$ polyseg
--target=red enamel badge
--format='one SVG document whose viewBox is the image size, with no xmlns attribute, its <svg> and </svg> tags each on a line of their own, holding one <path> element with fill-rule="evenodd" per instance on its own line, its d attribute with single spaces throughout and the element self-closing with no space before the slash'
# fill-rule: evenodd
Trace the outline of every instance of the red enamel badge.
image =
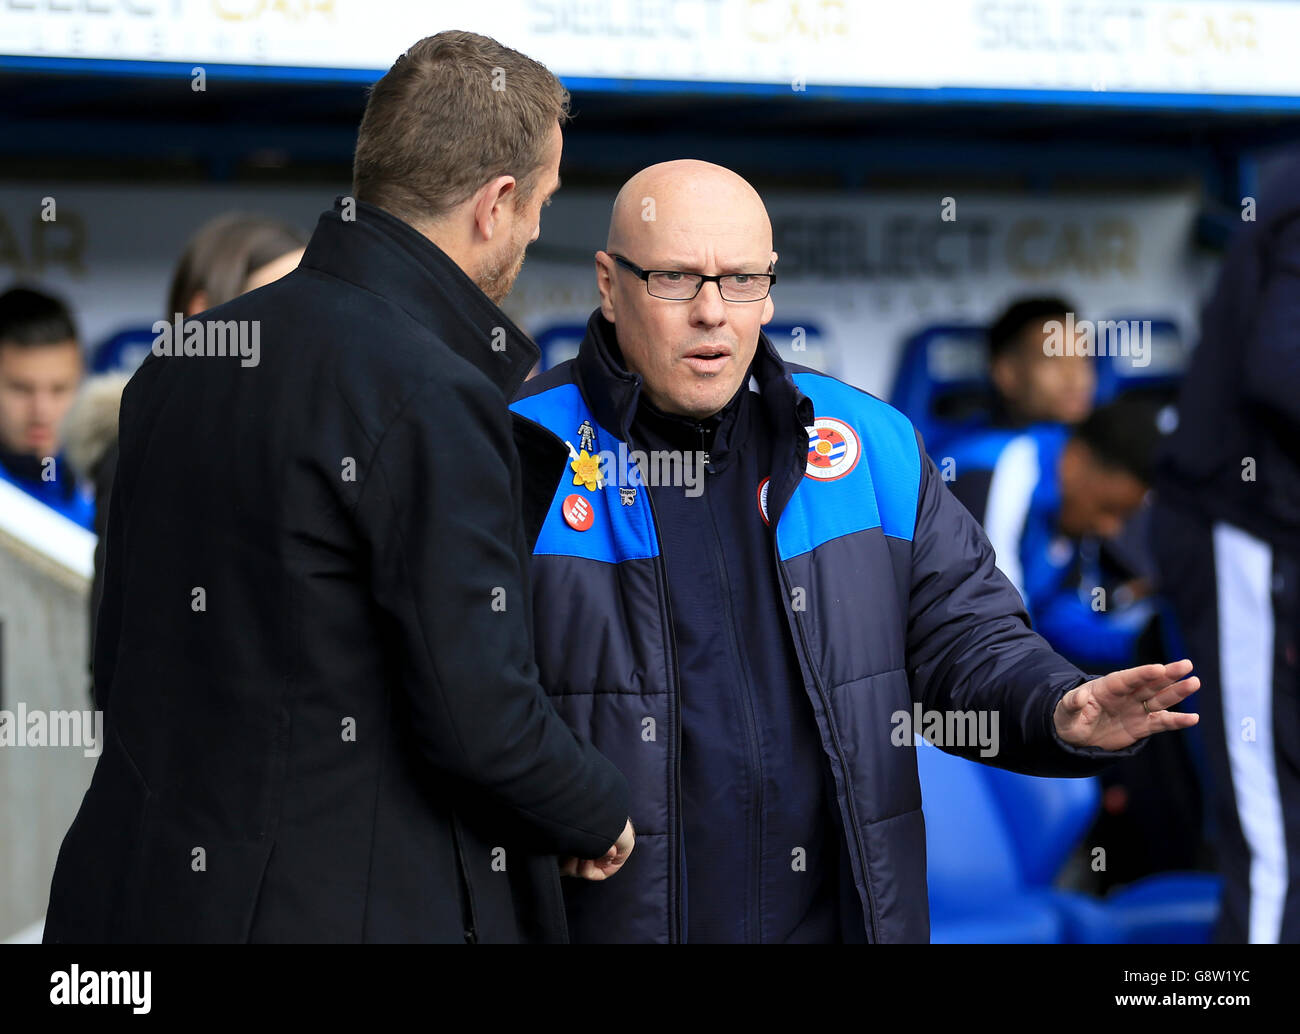
<svg viewBox="0 0 1300 1034">
<path fill-rule="evenodd" d="M 565 499 L 562 508 L 562 513 L 567 524 L 577 531 L 586 531 L 592 526 L 594 519 L 594 512 L 590 499 L 577 494 L 572 494 Z"/>
</svg>

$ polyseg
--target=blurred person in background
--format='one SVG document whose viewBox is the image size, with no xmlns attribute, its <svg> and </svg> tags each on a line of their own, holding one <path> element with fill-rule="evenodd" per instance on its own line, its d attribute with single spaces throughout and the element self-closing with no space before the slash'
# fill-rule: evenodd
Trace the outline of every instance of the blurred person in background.
<svg viewBox="0 0 1300 1034">
<path fill-rule="evenodd" d="M 1069 303 L 1058 297 L 1020 299 L 1008 306 L 989 328 L 989 373 L 994 392 L 993 426 L 1021 427 L 1044 422 L 1072 425 L 1082 422 L 1092 410 L 1096 386 L 1095 360 L 1091 356 L 1071 354 L 1050 355 L 1046 347 L 1050 332 L 1047 325 L 1054 321 L 1065 325 L 1067 314 L 1075 311 Z"/>
<path fill-rule="evenodd" d="M 191 237 L 178 261 L 170 285 L 163 319 L 172 320 L 177 312 L 186 318 L 280 279 L 299 264 L 307 238 L 288 223 L 262 215 L 235 212 L 218 216 L 205 223 Z M 102 595 L 106 521 L 117 462 L 117 424 L 121 395 L 130 375 L 112 371 L 89 379 L 70 410 L 65 427 L 69 461 L 78 476 L 94 486 L 95 508 L 94 531 L 98 537 L 94 557 L 94 573 L 89 602 L 88 666 L 92 672 L 91 694 L 94 698 L 93 665 L 96 623 Z"/>
<path fill-rule="evenodd" d="M 945 450 L 953 465 L 949 487 L 984 528 L 994 548 L 998 566 L 1020 593 L 1037 630 L 1056 650 L 1087 670 L 1136 664 L 1138 639 L 1156 617 L 1151 601 L 1106 600 L 1080 581 L 1079 543 L 1087 536 L 1106 538 L 1116 535 L 1143 503 L 1154 475 L 1154 454 L 1160 437 L 1158 404 L 1144 399 L 1125 398 L 1096 410 L 1074 431 L 1059 423 L 1038 424 L 1021 431 L 988 430 L 952 443 Z"/>
<path fill-rule="evenodd" d="M 178 312 L 188 317 L 224 303 L 240 295 L 273 282 L 295 268 L 303 256 L 306 239 L 297 229 L 284 222 L 260 215 L 236 212 L 217 216 L 203 225 L 190 239 L 177 264 L 169 291 L 165 316 L 169 319 Z"/>
<path fill-rule="evenodd" d="M 1099 559 L 1099 548 L 1130 532 L 1154 477 L 1155 455 L 1167 427 L 1168 407 L 1151 397 L 1129 396 L 1097 409 L 1073 431 L 1060 423 L 1040 424 L 1017 431 L 988 430 L 948 446 L 955 476 L 948 486 L 983 525 L 995 548 L 998 565 L 1021 592 L 1036 629 L 1057 650 L 1087 671 L 1150 663 L 1177 646 L 1166 644 L 1162 602 L 1139 580 L 1116 581 Z M 1136 756 L 1121 760 L 1100 775 L 1104 806 L 1086 843 L 1108 845 L 1108 864 L 1103 870 L 1085 866 L 1089 888 L 1099 893 L 1154 872 L 1200 868 L 1206 864 L 1202 830 L 1202 779 L 1196 767 L 1193 728 L 1187 737 L 1161 737 Z"/>
<path fill-rule="evenodd" d="M 1153 524 L 1162 591 L 1170 598 L 1181 638 L 1206 682 L 1200 701 L 1217 863 L 1226 883 L 1216 938 L 1225 942 L 1300 942 L 1300 159 L 1289 158 L 1259 196 L 1258 222 L 1246 224 L 1229 247 L 1214 293 L 1203 311 L 1200 337 L 1178 400 L 1179 423 L 1160 461 Z"/>
<path fill-rule="evenodd" d="M 64 423 L 83 378 L 84 360 L 74 320 L 64 302 L 41 291 L 19 285 L 0 295 L 0 479 L 10 482 L 55 511 L 88 529 L 93 528 L 95 504 L 88 487 L 80 483 L 64 452 Z"/>
</svg>

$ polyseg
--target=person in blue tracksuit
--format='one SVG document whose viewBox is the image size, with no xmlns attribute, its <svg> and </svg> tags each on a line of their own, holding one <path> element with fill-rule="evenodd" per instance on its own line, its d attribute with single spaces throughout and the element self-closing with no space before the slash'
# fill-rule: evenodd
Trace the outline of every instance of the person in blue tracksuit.
<svg viewBox="0 0 1300 1034">
<path fill-rule="evenodd" d="M 1085 775 L 1137 750 L 1146 736 L 1197 720 L 1165 710 L 1196 690 L 1190 662 L 1148 666 L 1091 680 L 1037 637 L 979 526 L 946 488 L 908 419 L 875 397 L 814 370 L 786 364 L 761 330 L 774 314 L 775 254 L 766 210 L 754 189 L 733 172 L 701 161 L 677 161 L 649 167 L 626 183 L 615 202 L 607 247 L 595 254 L 600 303 L 575 358 L 527 382 L 512 408 L 525 427 L 544 427 L 567 445 L 572 461 L 543 514 L 533 553 L 533 607 L 539 677 L 563 717 L 628 776 L 638 845 L 617 880 L 564 887 L 571 939 L 577 942 L 925 942 L 929 934 L 924 825 L 911 726 L 915 711 L 947 720 L 939 746 L 978 761 L 1042 775 Z M 997 736 L 977 736 L 958 721 L 982 717 Z"/>
<path fill-rule="evenodd" d="M 940 460 L 952 491 L 982 525 L 995 550 L 998 566 L 1020 593 L 1036 629 L 1057 650 L 1086 669 L 1121 667 L 1135 663 L 1138 643 L 1157 616 L 1153 599 L 1109 599 L 1079 546 L 1084 539 L 1113 537 L 1142 504 L 1153 475 L 1155 453 L 1160 437 L 1161 405 L 1148 399 L 1128 397 L 1096 410 L 1075 431 L 1058 423 L 1039 423 L 1020 430 L 987 430 L 947 444 Z"/>
<path fill-rule="evenodd" d="M 66 306 L 55 297 L 27 287 L 13 287 L 0 296 L 0 479 L 11 483 L 50 508 L 87 529 L 93 529 L 94 501 L 90 487 L 79 484 L 61 449 L 62 423 L 74 400 L 83 375 L 83 359 L 75 325 Z"/>
</svg>

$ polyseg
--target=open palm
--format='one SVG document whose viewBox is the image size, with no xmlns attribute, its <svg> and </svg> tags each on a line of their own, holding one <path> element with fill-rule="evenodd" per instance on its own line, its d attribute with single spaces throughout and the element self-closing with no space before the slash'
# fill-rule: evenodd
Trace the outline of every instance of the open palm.
<svg viewBox="0 0 1300 1034">
<path fill-rule="evenodd" d="M 1063 740 L 1074 746 L 1121 750 L 1143 738 L 1159 732 L 1187 728 L 1198 723 L 1199 715 L 1167 711 L 1200 688 L 1199 677 L 1187 678 L 1193 667 L 1191 660 L 1184 659 L 1170 664 L 1150 664 L 1114 672 L 1086 683 L 1068 692 L 1058 704 L 1054 716 L 1057 732 Z"/>
</svg>

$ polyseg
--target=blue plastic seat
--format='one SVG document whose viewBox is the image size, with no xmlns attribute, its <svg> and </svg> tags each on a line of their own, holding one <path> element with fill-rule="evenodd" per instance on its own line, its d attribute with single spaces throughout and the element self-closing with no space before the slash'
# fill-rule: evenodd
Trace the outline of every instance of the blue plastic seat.
<svg viewBox="0 0 1300 1034">
<path fill-rule="evenodd" d="M 1127 393 L 1135 391 L 1159 393 L 1172 398 L 1186 371 L 1189 353 L 1178 325 L 1171 320 L 1163 318 L 1126 316 L 1098 322 L 1097 405 L 1108 403 Z M 1150 349 L 1143 365 L 1138 365 L 1138 358 L 1134 356 L 1133 334 L 1149 319 L 1150 325 Z M 1129 355 L 1114 354 L 1128 350 Z"/>
<path fill-rule="evenodd" d="M 1100 898 L 1052 885 L 1095 818 L 1101 801 L 1098 779 L 1046 779 L 1009 772 L 949 755 L 928 744 L 918 744 L 917 754 L 926 823 L 932 943 L 1198 943 L 1208 941 L 1218 907 L 1219 878 L 1207 873 L 1173 873 L 1151 876 Z"/>
<path fill-rule="evenodd" d="M 96 374 L 112 372 L 132 373 L 148 355 L 157 336 L 150 327 L 141 326 L 124 329 L 108 337 L 92 349 L 90 363 L 91 372 Z"/>
<path fill-rule="evenodd" d="M 1045 895 L 1028 893 L 1020 860 L 994 789 L 986 780 L 971 775 L 983 766 L 945 754 L 931 745 L 919 744 L 917 748 L 927 832 L 927 870 L 931 909 L 931 943 L 1062 943 L 1066 934 L 1064 918 Z"/>
<path fill-rule="evenodd" d="M 989 422 L 992 390 L 989 378 L 986 331 L 982 325 L 949 323 L 925 327 L 905 340 L 889 401 L 906 415 L 921 432 L 931 453 L 952 437 L 984 426 Z"/>
</svg>

